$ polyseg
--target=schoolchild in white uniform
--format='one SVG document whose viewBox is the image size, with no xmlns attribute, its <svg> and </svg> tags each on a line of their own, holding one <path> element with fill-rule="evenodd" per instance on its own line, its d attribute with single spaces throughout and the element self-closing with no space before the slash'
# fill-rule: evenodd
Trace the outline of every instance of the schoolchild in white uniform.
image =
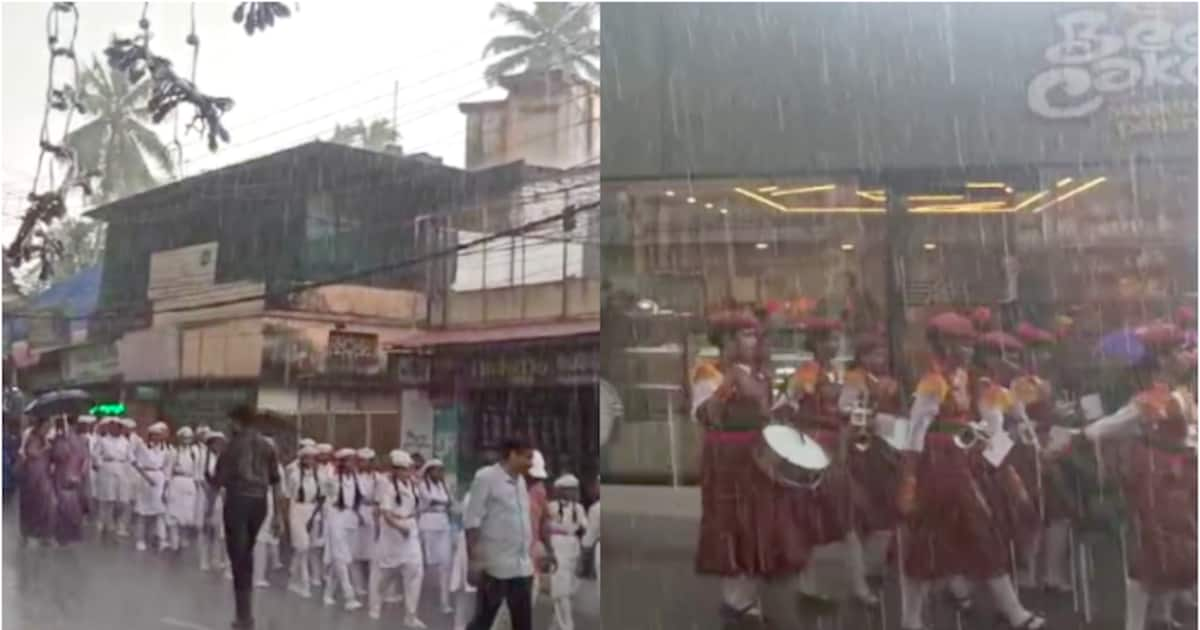
<svg viewBox="0 0 1200 630">
<path fill-rule="evenodd" d="M 267 577 L 273 548 L 277 549 L 279 544 L 279 537 L 277 532 L 276 503 L 275 487 L 269 485 L 267 490 L 266 515 L 256 536 L 253 554 L 254 567 L 252 579 L 255 588 L 268 588 L 270 583 Z M 263 436 L 264 440 L 274 448 L 276 444 L 270 436 Z M 278 469 L 279 478 L 283 479 L 282 467 Z"/>
<path fill-rule="evenodd" d="M 547 506 L 550 531 L 550 542 L 558 563 L 550 578 L 550 593 L 554 610 L 552 626 L 558 630 L 574 630 L 572 599 L 578 587 L 577 569 L 581 550 L 580 539 L 587 530 L 586 510 L 579 501 L 580 489 L 579 481 L 574 475 L 566 474 L 554 481 L 554 499 Z"/>
<path fill-rule="evenodd" d="M 166 489 L 168 458 L 168 453 L 166 441 L 168 430 L 166 423 L 156 422 L 149 427 L 146 441 L 138 443 L 134 448 L 132 465 L 139 478 L 136 488 L 134 512 L 137 518 L 136 535 L 136 547 L 138 551 L 145 551 L 151 536 L 156 537 L 160 552 L 167 549 L 164 518 L 166 507 L 164 499 Z"/>
<path fill-rule="evenodd" d="M 324 556 L 324 547 L 327 543 L 328 533 L 328 523 L 324 520 L 326 511 L 330 502 L 336 498 L 336 493 L 332 498 L 326 493 L 326 489 L 332 487 L 336 469 L 334 461 L 334 447 L 328 443 L 318 443 L 316 447 L 317 451 L 314 462 L 317 478 L 326 500 L 321 509 L 321 513 L 318 517 L 322 524 L 321 551 L 319 564 L 320 570 L 310 575 L 314 587 L 323 587 L 326 570 Z"/>
<path fill-rule="evenodd" d="M 131 534 L 135 518 L 134 502 L 139 476 L 133 466 L 133 459 L 136 448 L 145 442 L 137 432 L 137 422 L 130 418 L 120 418 L 121 436 L 125 442 L 128 454 L 123 466 L 120 501 L 121 512 L 118 522 L 118 537 L 127 537 Z"/>
<path fill-rule="evenodd" d="M 91 415 L 80 415 L 77 420 L 76 431 L 83 436 L 87 448 L 88 458 L 87 466 L 89 473 L 84 491 L 85 518 L 95 518 L 97 514 L 95 499 L 96 473 L 94 466 L 94 457 L 96 438 L 94 430 L 97 419 Z"/>
<path fill-rule="evenodd" d="M 324 545 L 322 512 L 325 500 L 318 477 L 315 459 L 317 452 L 315 445 L 307 445 L 300 448 L 297 460 L 286 476 L 288 496 L 290 500 L 288 524 L 293 552 L 291 574 L 292 582 L 289 587 L 292 592 L 306 599 L 311 597 L 313 585 L 323 566 L 322 550 Z"/>
<path fill-rule="evenodd" d="M 346 611 L 356 610 L 362 607 L 350 577 L 350 566 L 354 559 L 354 553 L 362 518 L 359 509 L 366 500 L 360 488 L 355 462 L 356 451 L 347 448 L 336 451 L 337 471 L 329 481 L 324 493 L 326 497 L 325 517 L 326 527 L 324 604 L 332 607 L 336 602 L 335 595 L 340 589 Z"/>
<path fill-rule="evenodd" d="M 351 574 L 356 593 L 360 599 L 366 597 L 369 578 L 370 565 L 373 555 L 376 536 L 376 512 L 378 504 L 375 491 L 376 477 L 374 466 L 375 452 L 369 448 L 363 448 L 356 451 L 356 472 L 359 490 L 363 493 L 364 499 L 358 509 L 361 519 L 353 555 Z"/>
<path fill-rule="evenodd" d="M 450 513 L 453 508 L 452 497 L 444 478 L 444 467 L 441 461 L 435 458 L 429 460 L 424 464 L 417 486 L 420 510 L 420 531 L 425 563 L 427 570 L 437 582 L 442 611 L 446 614 L 453 612 L 450 595 L 450 576 L 453 559 L 452 555 L 453 543 L 450 519 Z"/>
<path fill-rule="evenodd" d="M 201 488 L 201 500 L 198 506 L 198 513 L 200 567 L 202 571 L 220 570 L 228 567 L 227 555 L 224 545 L 223 509 L 222 490 L 215 482 L 215 474 L 217 461 L 227 442 L 223 433 L 219 431 L 209 431 L 206 435 L 206 447 L 201 464 L 202 475 Z"/>
<path fill-rule="evenodd" d="M 106 418 L 101 423 L 101 436 L 96 443 L 94 460 L 96 469 L 96 496 L 100 511 L 99 528 L 101 535 L 117 535 L 120 530 L 121 521 L 124 517 L 123 508 L 125 478 L 127 462 L 130 456 L 128 441 L 121 436 L 122 429 L 119 421 L 113 418 Z"/>
<path fill-rule="evenodd" d="M 411 456 L 403 450 L 394 450 L 389 455 L 393 473 L 377 486 L 379 502 L 379 535 L 376 541 L 369 588 L 370 615 L 374 620 L 380 617 L 386 588 L 398 578 L 403 583 L 405 613 L 403 625 L 409 628 L 426 628 L 417 616 L 423 578 L 423 571 L 418 519 L 418 499 L 413 477 Z"/>
<path fill-rule="evenodd" d="M 193 430 L 185 426 L 176 431 L 176 444 L 169 449 L 169 477 L 166 490 L 166 508 L 165 519 L 167 548 L 174 551 L 184 548 L 196 525 L 197 474 L 200 452 L 193 440 Z"/>
</svg>

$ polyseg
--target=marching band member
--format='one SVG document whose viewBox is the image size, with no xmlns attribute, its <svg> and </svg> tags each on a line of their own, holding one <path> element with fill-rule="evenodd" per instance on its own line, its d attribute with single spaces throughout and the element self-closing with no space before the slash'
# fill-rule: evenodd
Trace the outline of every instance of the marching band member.
<svg viewBox="0 0 1200 630">
<path fill-rule="evenodd" d="M 853 575 L 864 575 L 860 583 L 865 584 L 865 575 L 882 575 L 888 548 L 899 520 L 895 507 L 899 457 L 890 444 L 876 435 L 875 427 L 863 427 L 864 435 L 851 435 L 847 451 L 849 472 L 861 499 L 853 502 L 853 523 L 856 536 L 851 536 L 848 548 Z M 898 383 L 888 372 L 889 360 L 887 340 L 880 335 L 865 332 L 855 340 L 853 361 L 846 373 L 838 401 L 838 408 L 843 415 L 850 416 L 858 409 L 869 409 L 874 414 L 888 414 L 895 417 L 903 415 L 903 404 Z"/>
<path fill-rule="evenodd" d="M 152 534 L 157 540 L 159 551 L 167 550 L 167 543 L 163 516 L 166 510 L 164 499 L 167 477 L 168 451 L 165 443 L 168 427 L 164 422 L 156 422 L 149 427 L 146 441 L 138 443 L 134 450 L 132 465 L 140 477 L 136 492 L 134 512 L 138 521 L 136 532 L 136 547 L 138 551 L 146 551 L 148 540 Z"/>
<path fill-rule="evenodd" d="M 405 609 L 404 626 L 418 629 L 426 627 L 417 616 L 423 578 L 423 571 L 418 519 L 418 499 L 411 455 L 401 450 L 394 450 L 388 455 L 392 465 L 392 474 L 375 487 L 379 503 L 378 519 L 379 535 L 375 542 L 374 558 L 371 564 L 369 591 L 369 615 L 373 620 L 381 617 L 385 589 L 398 577 L 403 584 Z"/>
<path fill-rule="evenodd" d="M 436 579 L 443 612 L 447 614 L 453 612 L 450 599 L 450 577 L 453 541 L 451 537 L 450 511 L 454 508 L 452 498 L 444 478 L 444 468 L 441 461 L 435 458 L 427 461 L 420 473 L 420 479 L 416 484 L 420 506 L 419 527 L 425 563 Z"/>
<path fill-rule="evenodd" d="M 462 527 L 461 514 L 454 521 L 453 526 L 454 546 L 452 566 L 450 581 L 450 590 L 455 596 L 453 630 L 466 630 L 468 624 L 474 615 L 475 603 L 475 588 L 469 583 L 468 576 L 469 567 L 465 531 Z M 461 504 L 464 510 L 471 500 L 469 491 L 463 498 Z"/>
<path fill-rule="evenodd" d="M 785 584 L 806 568 L 810 548 L 803 528 L 797 526 L 798 502 L 804 494 L 771 480 L 755 463 L 754 450 L 761 431 L 770 419 L 771 382 L 762 367 L 765 354 L 759 321 L 750 312 L 719 313 L 710 323 L 710 341 L 721 349 L 721 365 L 696 370 L 699 377 L 719 374 L 720 383 L 708 398 L 694 402 L 696 420 L 705 427 L 701 459 L 702 514 L 696 557 L 697 573 L 722 577 L 722 616 L 737 618 L 758 611 L 760 594 L 771 596 L 771 614 L 776 614 L 775 597 L 780 598 L 778 613 L 784 626 L 790 625 L 789 616 L 795 616 L 791 589 L 773 588 Z"/>
<path fill-rule="evenodd" d="M 229 577 L 227 555 L 223 545 L 224 539 L 222 489 L 217 485 L 215 477 L 217 461 L 227 442 L 223 433 L 219 431 L 207 431 L 206 436 L 206 447 L 201 465 L 200 503 L 198 516 L 200 567 L 202 571 L 226 569 Z"/>
<path fill-rule="evenodd" d="M 1041 495 L 1037 491 L 1039 475 L 1022 476 L 1014 465 L 1024 458 L 1020 454 L 1023 447 L 1014 446 L 1024 439 L 1029 441 L 1028 452 L 1034 454 L 1025 458 L 1037 461 L 1036 454 L 1040 451 L 1032 425 L 1023 408 L 1009 387 L 1023 370 L 1020 366 L 1025 349 L 1023 342 L 1007 332 L 997 329 L 978 336 L 974 357 L 977 368 L 976 388 L 977 414 L 986 427 L 986 435 L 1003 440 L 1012 432 L 1017 437 L 1005 458 L 990 466 L 977 466 L 977 480 L 988 500 L 1006 543 L 1011 549 L 1010 565 L 1036 551 L 1037 535 L 1041 527 L 1041 515 L 1037 505 Z M 1021 381 L 1023 392 L 1027 381 Z"/>
<path fill-rule="evenodd" d="M 169 477 L 166 490 L 166 511 L 165 515 L 167 547 L 175 552 L 183 548 L 186 540 L 196 525 L 196 505 L 197 493 L 196 474 L 198 469 L 199 453 L 192 439 L 193 435 L 192 429 L 185 426 L 177 430 L 176 434 L 178 443 L 169 451 Z"/>
<path fill-rule="evenodd" d="M 321 553 L 323 546 L 323 523 L 321 519 L 325 498 L 322 492 L 322 486 L 318 479 L 315 459 L 317 450 L 314 444 L 301 447 L 295 465 L 286 476 L 290 501 L 289 510 L 289 529 L 293 551 L 291 575 L 292 583 L 288 589 L 306 599 L 312 596 L 313 575 L 318 575 L 322 568 Z"/>
<path fill-rule="evenodd" d="M 1129 505 L 1126 545 L 1126 630 L 1144 630 L 1151 597 L 1167 598 L 1167 608 L 1174 597 L 1196 586 L 1197 527 L 1195 517 L 1197 506 L 1196 446 L 1194 439 L 1197 400 L 1190 390 L 1195 369 L 1195 350 L 1178 346 L 1183 334 L 1174 325 L 1157 323 L 1137 329 L 1138 340 L 1147 348 L 1146 356 L 1131 369 L 1131 377 L 1142 389 L 1129 404 L 1109 416 L 1099 419 L 1083 430 L 1083 438 L 1093 442 L 1120 439 L 1121 452 L 1115 467 Z"/>
<path fill-rule="evenodd" d="M 552 627 L 562 630 L 573 630 L 572 598 L 578 588 L 577 568 L 581 550 L 580 540 L 586 531 L 588 524 L 585 510 L 579 500 L 579 481 L 574 475 L 566 474 L 554 481 L 554 499 L 549 503 L 548 510 L 550 533 L 550 542 L 558 563 L 550 579 L 550 591 L 554 612 Z"/>
<path fill-rule="evenodd" d="M 968 428 L 974 411 L 973 389 L 967 369 L 974 350 L 975 330 L 970 320 L 956 313 L 948 312 L 931 318 L 926 333 L 933 353 L 933 363 L 920 382 L 910 413 L 910 438 L 904 455 L 898 498 L 900 513 L 907 518 L 907 530 L 900 546 L 902 562 L 902 629 L 909 630 L 924 628 L 923 609 L 933 581 L 949 578 L 986 582 L 1000 612 L 1011 627 L 1035 630 L 1046 626 L 1045 620 L 1022 607 L 1008 570 L 1010 554 L 1002 532 L 992 520 L 992 509 L 983 501 L 976 474 L 980 452 L 960 447 L 955 438 Z M 965 597 L 961 590 L 954 596 Z"/>
<path fill-rule="evenodd" d="M 120 421 L 113 418 L 107 418 L 101 422 L 102 434 L 96 445 L 97 474 L 96 495 L 100 510 L 99 529 L 101 535 L 120 535 L 122 519 L 124 518 L 123 507 L 125 477 L 127 462 L 130 456 L 128 440 L 122 438 Z"/>
<path fill-rule="evenodd" d="M 375 453 L 371 448 L 361 448 L 355 452 L 357 484 L 363 495 L 363 500 L 357 511 L 361 514 L 360 525 L 354 550 L 354 560 L 351 566 L 351 575 L 356 593 L 361 600 L 367 596 L 370 566 L 376 537 L 376 520 L 375 513 L 377 506 L 375 487 L 376 474 L 374 465 Z"/>
<path fill-rule="evenodd" d="M 877 606 L 880 600 L 871 590 L 866 580 L 864 555 L 856 524 L 866 500 L 861 487 L 850 476 L 847 457 L 842 446 L 844 423 L 839 406 L 841 389 L 832 366 L 840 345 L 836 334 L 841 328 L 840 322 L 819 317 L 807 317 L 803 322 L 806 349 L 812 354 L 812 358 L 804 362 L 789 379 L 785 393 L 774 410 L 775 416 L 815 439 L 832 457 L 832 465 L 823 478 L 821 486 L 814 491 L 804 513 L 807 543 L 814 546 L 825 546 L 840 543 L 845 550 L 844 561 L 856 602 L 869 606 Z M 832 581 L 832 577 L 815 573 L 805 573 L 801 590 L 823 597 L 822 586 Z"/>
<path fill-rule="evenodd" d="M 1068 593 L 1073 589 L 1070 564 L 1070 527 L 1078 511 L 1068 491 L 1061 461 L 1058 456 L 1045 450 L 1050 443 L 1051 431 L 1056 423 L 1057 412 L 1050 382 L 1042 378 L 1047 361 L 1039 357 L 1055 343 L 1055 335 L 1023 322 L 1015 331 L 1027 348 L 1027 373 L 1014 380 L 1011 388 L 1021 415 L 1033 426 L 1034 432 L 1019 440 L 1012 454 L 1013 462 L 1042 515 L 1042 525 L 1024 559 L 1024 574 L 1021 580 L 1022 586 L 1037 587 L 1042 586 L 1054 593 Z M 1036 570 L 1044 559 L 1045 572 L 1043 585 Z"/>
<path fill-rule="evenodd" d="M 329 606 L 336 604 L 335 593 L 340 587 L 346 611 L 353 611 L 362 607 L 350 578 L 350 567 L 354 559 L 354 552 L 363 518 L 359 510 L 366 499 L 361 490 L 355 465 L 355 449 L 344 448 L 334 452 L 338 472 L 330 479 L 324 493 L 327 498 L 325 517 L 326 528 L 324 605 Z"/>
<path fill-rule="evenodd" d="M 317 454 L 315 460 L 318 478 L 324 483 L 328 483 L 336 477 L 337 465 L 334 459 L 334 455 L 335 451 L 332 445 L 328 443 L 321 443 L 316 446 L 317 450 Z"/>
</svg>

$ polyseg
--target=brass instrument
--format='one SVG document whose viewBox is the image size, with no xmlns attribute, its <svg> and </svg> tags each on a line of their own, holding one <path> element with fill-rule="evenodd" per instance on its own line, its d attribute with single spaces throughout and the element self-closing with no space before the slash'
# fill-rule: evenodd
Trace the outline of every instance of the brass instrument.
<svg viewBox="0 0 1200 630">
<path fill-rule="evenodd" d="M 953 439 L 956 446 L 964 450 L 968 450 L 972 449 L 982 442 L 988 441 L 991 437 L 990 433 L 979 423 L 969 423 L 959 433 L 955 434 Z"/>
<path fill-rule="evenodd" d="M 860 453 L 868 451 L 871 447 L 873 442 L 873 433 L 872 420 L 875 414 L 874 410 L 868 407 L 860 399 L 851 410 L 849 414 L 850 436 L 850 443 L 853 448 Z"/>
<path fill-rule="evenodd" d="M 1038 440 L 1036 430 L 1029 420 L 1023 419 L 1017 423 L 1016 434 L 1018 442 L 1026 446 L 1038 446 Z"/>
</svg>

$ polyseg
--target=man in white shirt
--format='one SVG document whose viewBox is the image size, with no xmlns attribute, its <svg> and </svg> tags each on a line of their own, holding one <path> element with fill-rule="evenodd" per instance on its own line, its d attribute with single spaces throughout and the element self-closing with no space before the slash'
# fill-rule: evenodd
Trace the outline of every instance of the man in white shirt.
<svg viewBox="0 0 1200 630">
<path fill-rule="evenodd" d="M 530 550 L 535 531 L 544 538 L 548 528 L 531 523 L 529 496 L 524 477 L 532 466 L 533 450 L 528 442 L 518 439 L 505 440 L 501 448 L 501 461 L 478 472 L 470 489 L 470 498 L 464 518 L 469 566 L 469 582 L 477 588 L 477 602 L 475 616 L 468 628 L 472 630 L 490 630 L 501 605 L 507 603 L 513 630 L 532 630 L 532 602 L 531 593 L 534 571 Z M 545 570 L 552 572 L 555 562 L 549 541 L 544 540 L 548 552 Z"/>
</svg>

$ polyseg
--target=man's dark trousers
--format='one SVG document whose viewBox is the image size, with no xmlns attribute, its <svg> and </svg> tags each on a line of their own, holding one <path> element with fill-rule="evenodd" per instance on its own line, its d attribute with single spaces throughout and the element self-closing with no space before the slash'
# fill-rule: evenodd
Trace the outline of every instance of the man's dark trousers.
<svg viewBox="0 0 1200 630">
<path fill-rule="evenodd" d="M 477 599 L 475 615 L 472 621 L 468 626 L 468 630 L 490 630 L 501 605 L 506 603 L 510 614 L 511 626 L 513 630 L 532 630 L 532 595 L 533 579 L 528 577 L 505 579 L 496 579 L 484 573 L 477 588 Z"/>
<path fill-rule="evenodd" d="M 235 599 L 236 615 L 235 620 L 239 627 L 250 628 L 253 623 L 252 601 L 253 591 L 253 552 L 258 532 L 265 519 L 267 510 L 267 498 L 261 497 L 232 495 L 225 497 L 223 519 L 227 550 L 230 561 Z"/>
</svg>

